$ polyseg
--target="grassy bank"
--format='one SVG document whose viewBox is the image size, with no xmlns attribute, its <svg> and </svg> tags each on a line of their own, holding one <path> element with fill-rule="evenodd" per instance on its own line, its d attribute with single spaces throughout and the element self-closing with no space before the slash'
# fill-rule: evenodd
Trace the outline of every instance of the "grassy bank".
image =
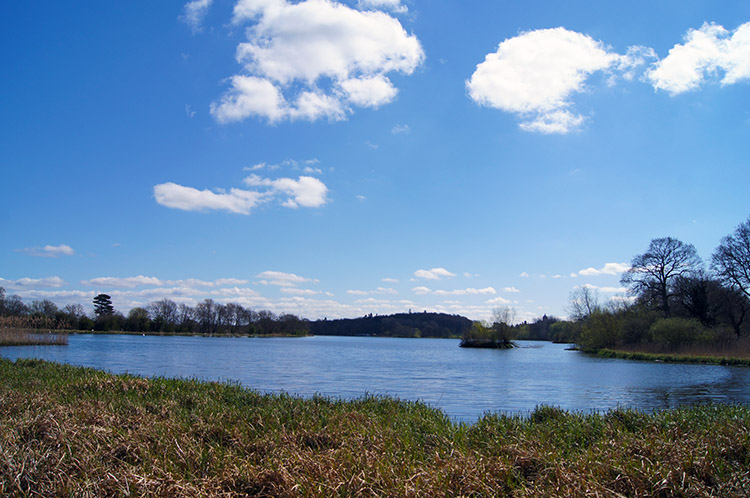
<svg viewBox="0 0 750 498">
<path fill-rule="evenodd" d="M 64 331 L 48 331 L 40 329 L 10 328 L 0 328 L 0 347 L 5 346 L 53 345 L 68 345 L 68 334 Z"/>
<path fill-rule="evenodd" d="M 608 358 L 616 358 L 645 361 L 653 361 L 671 363 L 686 363 L 709 364 L 732 366 L 746 366 L 750 367 L 750 358 L 732 356 L 692 354 L 656 353 L 633 351 L 627 351 L 607 349 L 603 349 L 595 352 L 598 356 Z"/>
<path fill-rule="evenodd" d="M 711 496 L 736 497 L 750 495 L 750 408 L 738 406 L 707 406 L 646 415 L 622 409 L 601 415 L 572 414 L 549 407 L 539 408 L 528 417 L 486 416 L 473 425 L 453 425 L 442 412 L 417 403 L 370 397 L 348 402 L 319 398 L 304 400 L 285 395 L 262 395 L 235 385 L 111 375 L 98 371 L 31 360 L 0 360 L 0 496 L 222 496 L 518 496 Z"/>
</svg>

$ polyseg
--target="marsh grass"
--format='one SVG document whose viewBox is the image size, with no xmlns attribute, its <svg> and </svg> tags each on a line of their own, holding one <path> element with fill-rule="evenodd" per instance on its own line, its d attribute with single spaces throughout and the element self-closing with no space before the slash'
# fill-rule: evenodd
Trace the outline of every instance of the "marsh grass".
<svg viewBox="0 0 750 498">
<path fill-rule="evenodd" d="M 571 413 L 552 407 L 540 407 L 524 417 L 487 414 L 472 425 L 452 423 L 442 412 L 420 403 L 370 396 L 351 401 L 317 397 L 302 399 L 284 394 L 263 394 L 235 385 L 171 379 L 148 379 L 32 360 L 0 361 L 0 496 L 175 496 L 179 497 L 414 496 L 601 496 L 704 496 L 745 497 L 750 495 L 750 408 L 742 406 L 701 406 L 651 414 L 618 409 L 604 414 Z"/>
<path fill-rule="evenodd" d="M 696 363 L 743 366 L 750 366 L 750 338 L 745 337 L 738 340 L 727 343 L 685 345 L 675 348 L 668 348 L 663 345 L 645 344 L 614 349 L 602 349 L 594 352 L 603 357 L 618 358 L 647 361 L 655 361 L 679 363 Z"/>
<path fill-rule="evenodd" d="M 68 345 L 68 333 L 58 330 L 53 331 L 51 330 L 20 328 L 0 328 L 0 346 L 17 346 L 40 345 Z"/>
</svg>

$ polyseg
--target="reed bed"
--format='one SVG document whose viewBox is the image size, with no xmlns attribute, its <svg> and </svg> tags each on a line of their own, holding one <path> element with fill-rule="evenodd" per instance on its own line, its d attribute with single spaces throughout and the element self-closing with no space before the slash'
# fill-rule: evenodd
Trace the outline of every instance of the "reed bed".
<svg viewBox="0 0 750 498">
<path fill-rule="evenodd" d="M 742 366 L 750 366 L 750 338 L 744 337 L 733 341 L 710 344 L 692 344 L 674 348 L 669 348 L 664 345 L 650 344 L 633 345 L 616 349 L 602 349 L 594 352 L 602 357 L 617 358 L 647 361 L 654 361 L 678 363 L 697 363 Z"/>
<path fill-rule="evenodd" d="M 67 332 L 56 330 L 31 329 L 25 328 L 0 328 L 0 346 L 17 346 L 40 345 L 68 345 L 68 336 Z"/>
<path fill-rule="evenodd" d="M 74 496 L 78 497 L 143 496 L 208 497 L 454 496 L 571 497 L 721 496 L 730 498 L 750 496 L 750 407 L 731 405 L 700 406 L 650 414 L 618 409 L 604 414 L 569 413 L 553 407 L 540 407 L 526 416 L 486 415 L 472 425 L 452 423 L 442 412 L 419 403 L 369 396 L 351 402 L 325 398 L 302 399 L 283 394 L 266 395 L 231 384 L 205 383 L 194 380 L 148 379 L 32 360 L 0 360 L 0 496 Z"/>
</svg>

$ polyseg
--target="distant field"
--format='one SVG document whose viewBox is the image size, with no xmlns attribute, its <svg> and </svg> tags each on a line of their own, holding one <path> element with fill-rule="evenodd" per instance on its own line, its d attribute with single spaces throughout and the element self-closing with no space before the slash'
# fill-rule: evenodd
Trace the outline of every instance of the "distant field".
<svg viewBox="0 0 750 498">
<path fill-rule="evenodd" d="M 524 417 L 487 415 L 472 425 L 453 424 L 442 412 L 417 403 L 372 396 L 348 402 L 318 397 L 305 400 L 286 395 L 263 395 L 236 385 L 110 375 L 99 371 L 32 360 L 0 361 L 0 496 L 176 496 L 180 497 L 299 496 L 604 496 L 710 496 L 737 497 L 750 495 L 750 407 L 733 405 L 696 407 L 649 414 L 618 409 L 602 415 L 571 413 L 543 406 Z"/>
</svg>

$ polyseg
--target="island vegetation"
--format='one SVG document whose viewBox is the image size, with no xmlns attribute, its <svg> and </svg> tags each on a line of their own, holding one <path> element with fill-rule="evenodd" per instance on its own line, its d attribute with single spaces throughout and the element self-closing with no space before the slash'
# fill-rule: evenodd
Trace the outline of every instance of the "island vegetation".
<svg viewBox="0 0 750 498">
<path fill-rule="evenodd" d="M 606 497 L 639 496 L 745 497 L 750 491 L 750 408 L 743 406 L 698 406 L 648 414 L 622 409 L 600 414 L 571 413 L 545 406 L 519 416 L 487 414 L 473 424 L 455 424 L 442 412 L 420 403 L 373 396 L 347 401 L 318 397 L 303 399 L 283 394 L 262 394 L 236 385 L 159 378 L 147 379 L 40 361 L 0 359 L 0 495 L 11 497 L 54 496 L 290 497 L 373 496 L 599 496 Z"/>
</svg>

